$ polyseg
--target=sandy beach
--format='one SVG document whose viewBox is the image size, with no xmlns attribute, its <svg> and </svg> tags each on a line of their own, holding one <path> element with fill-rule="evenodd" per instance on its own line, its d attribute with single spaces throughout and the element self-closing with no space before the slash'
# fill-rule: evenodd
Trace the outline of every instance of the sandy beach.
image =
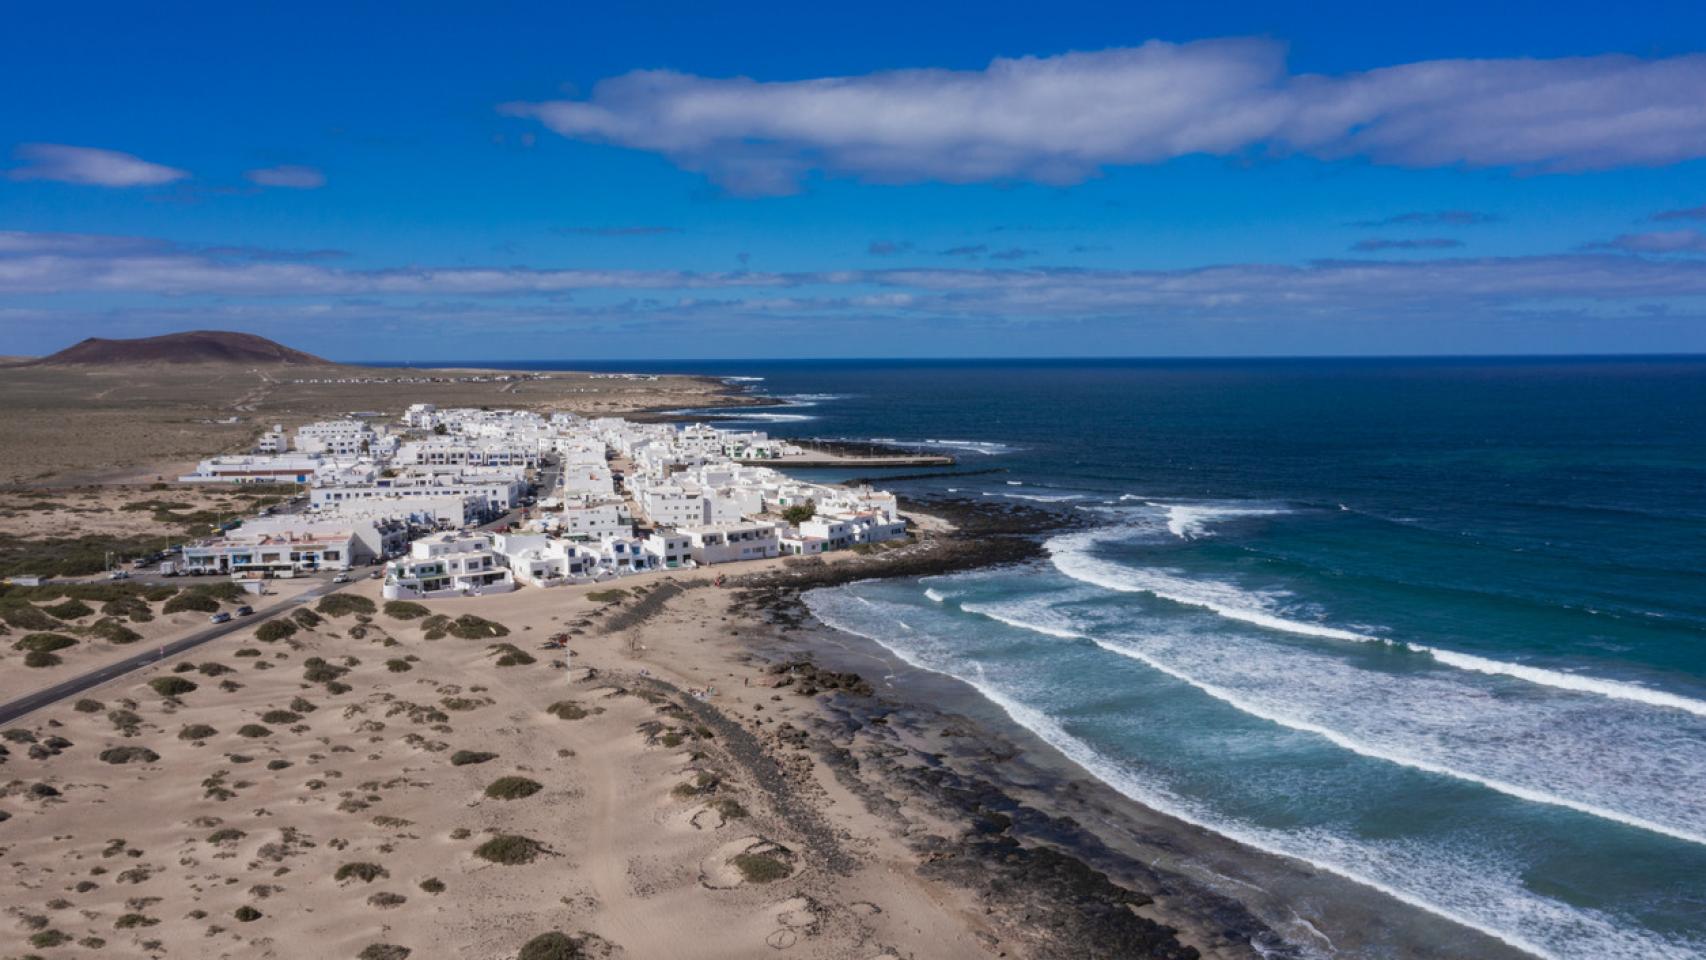
<svg viewBox="0 0 1706 960">
<path fill-rule="evenodd" d="M 1294 955 L 1271 923 L 1302 890 L 1331 904 L 1309 920 L 1324 938 L 1355 928 L 1369 945 L 1407 945 L 1414 932 L 1380 920 L 1381 899 L 1142 810 L 1002 730 L 943 679 L 912 675 L 868 647 L 809 622 L 796 600 L 799 589 L 834 580 L 976 564 L 951 522 L 928 517 L 919 543 L 880 556 L 752 565 L 717 588 L 707 576 L 666 572 L 597 585 L 386 607 L 372 582 L 356 584 L 322 614 L 292 613 L 290 636 L 264 643 L 249 628 L 30 716 L 6 730 L 1 830 L 8 925 L 33 954 L 225 957 L 587 956 L 804 957 L 1242 957 Z M 991 554 L 1022 554 L 1028 541 L 984 517 L 979 539 Z M 1405 955 L 1460 956 L 1487 945 L 1442 929 L 1435 949 Z M 532 939 L 561 933 L 564 953 L 522 953 Z M 571 662 L 543 641 L 567 632 Z"/>
</svg>

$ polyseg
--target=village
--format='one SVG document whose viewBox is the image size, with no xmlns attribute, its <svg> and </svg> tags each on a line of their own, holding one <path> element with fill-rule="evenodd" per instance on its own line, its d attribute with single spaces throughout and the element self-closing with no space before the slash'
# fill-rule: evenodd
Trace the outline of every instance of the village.
<svg viewBox="0 0 1706 960">
<path fill-rule="evenodd" d="M 598 582 L 650 571 L 874 548 L 909 536 L 893 494 L 873 489 L 805 482 L 765 465 L 801 455 L 799 447 L 761 432 L 513 410 L 445 409 L 418 402 L 394 422 L 371 414 L 307 424 L 289 434 L 279 425 L 262 434 L 249 454 L 208 458 L 178 481 L 196 484 L 292 484 L 306 489 L 305 497 L 230 524 L 213 536 L 185 544 L 158 568 L 163 574 L 222 575 L 253 581 L 329 572 L 346 577 L 358 568 L 373 567 L 386 599 L 435 599 Z"/>
</svg>

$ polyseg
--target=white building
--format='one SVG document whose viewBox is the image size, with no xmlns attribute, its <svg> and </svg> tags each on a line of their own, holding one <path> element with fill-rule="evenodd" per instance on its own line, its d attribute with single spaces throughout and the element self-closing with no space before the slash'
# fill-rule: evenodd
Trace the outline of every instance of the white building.
<svg viewBox="0 0 1706 960">
<path fill-rule="evenodd" d="M 757 521 L 681 528 L 676 532 L 689 538 L 690 557 L 699 565 L 770 558 L 780 555 L 781 547 L 779 525 L 772 522 Z"/>
<path fill-rule="evenodd" d="M 307 424 L 298 428 L 295 439 L 295 449 L 306 454 L 325 454 L 333 456 L 354 458 L 367 453 L 376 435 L 365 423 L 354 420 L 335 420 Z"/>
<path fill-rule="evenodd" d="M 324 570 L 348 570 L 356 547 L 353 532 L 338 532 L 265 534 L 233 532 L 229 535 L 188 544 L 181 548 L 185 572 L 193 574 L 219 574 L 257 572 L 275 576 Z"/>
<path fill-rule="evenodd" d="M 225 483 L 306 483 L 312 480 L 324 463 L 319 456 L 297 454 L 269 456 L 222 456 L 202 460 L 194 473 L 180 476 L 180 482 L 193 483 L 220 482 Z"/>
<path fill-rule="evenodd" d="M 387 599 L 428 599 L 510 592 L 516 584 L 511 570 L 502 564 L 494 549 L 491 535 L 443 533 L 414 542 L 407 556 L 387 563 L 383 595 Z"/>
</svg>

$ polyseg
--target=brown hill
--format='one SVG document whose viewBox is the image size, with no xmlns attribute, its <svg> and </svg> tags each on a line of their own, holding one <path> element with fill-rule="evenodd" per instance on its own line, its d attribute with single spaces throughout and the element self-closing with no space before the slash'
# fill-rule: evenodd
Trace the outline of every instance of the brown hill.
<svg viewBox="0 0 1706 960">
<path fill-rule="evenodd" d="M 255 365 L 331 365 L 330 361 L 286 347 L 269 339 L 251 334 L 223 331 L 194 331 L 137 339 L 88 338 L 63 350 L 35 361 L 30 365 L 106 365 L 170 363 L 175 364 L 219 363 Z"/>
</svg>

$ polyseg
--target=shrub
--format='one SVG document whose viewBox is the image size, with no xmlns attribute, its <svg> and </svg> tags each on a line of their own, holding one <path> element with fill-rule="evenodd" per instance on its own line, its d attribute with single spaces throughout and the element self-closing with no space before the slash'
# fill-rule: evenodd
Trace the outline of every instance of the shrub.
<svg viewBox="0 0 1706 960">
<path fill-rule="evenodd" d="M 116 929 L 132 929 L 153 926 L 160 922 L 157 918 L 149 917 L 140 913 L 128 913 L 118 917 L 114 924 Z"/>
<path fill-rule="evenodd" d="M 296 722 L 302 719 L 301 715 L 288 710 L 276 709 L 262 713 L 261 720 L 266 723 L 288 725 Z"/>
<path fill-rule="evenodd" d="M 287 619 L 275 619 L 262 623 L 255 634 L 257 640 L 268 643 L 274 643 L 288 638 L 297 632 L 297 626 L 291 621 Z"/>
<path fill-rule="evenodd" d="M 104 711 L 105 705 L 100 701 L 88 698 L 78 699 L 73 708 L 78 712 L 87 713 L 94 713 Z"/>
<path fill-rule="evenodd" d="M 236 672 L 235 670 L 221 663 L 215 662 L 203 662 L 197 666 L 197 672 L 208 677 L 216 677 Z"/>
<path fill-rule="evenodd" d="M 586 595 L 587 599 L 600 603 L 608 603 L 617 602 L 626 598 L 629 594 L 627 590 L 620 588 L 612 588 L 603 590 L 590 592 Z"/>
<path fill-rule="evenodd" d="M 506 667 L 518 665 L 530 665 L 536 663 L 536 658 L 512 644 L 506 643 L 489 645 L 488 650 L 500 654 L 495 661 L 495 666 Z"/>
<path fill-rule="evenodd" d="M 485 763 L 499 756 L 495 752 L 460 750 L 452 754 L 450 761 L 452 765 L 457 766 Z"/>
<path fill-rule="evenodd" d="M 161 759 L 158 754 L 147 748 L 136 746 L 114 747 L 102 751 L 98 756 L 101 761 L 111 764 L 124 764 L 135 762 L 152 763 Z"/>
<path fill-rule="evenodd" d="M 341 617 L 353 614 L 373 614 L 377 608 L 373 601 L 366 597 L 348 593 L 335 593 L 323 597 L 316 606 L 317 612 L 328 617 Z"/>
<path fill-rule="evenodd" d="M 264 915 L 253 906 L 245 905 L 238 908 L 233 915 L 239 922 L 251 922 L 259 919 Z"/>
<path fill-rule="evenodd" d="M 126 626 L 118 620 L 113 618 L 103 618 L 90 626 L 90 633 L 100 639 L 119 645 L 132 643 L 142 639 L 142 635 Z"/>
<path fill-rule="evenodd" d="M 213 598 L 202 593 L 191 591 L 179 594 L 167 600 L 162 609 L 164 613 L 169 614 L 181 612 L 193 612 L 214 613 L 219 611 L 220 605 L 218 601 Z"/>
<path fill-rule="evenodd" d="M 420 881 L 419 888 L 424 892 L 435 895 L 441 893 L 446 889 L 446 885 L 442 881 L 435 877 Z"/>
<path fill-rule="evenodd" d="M 217 735 L 218 731 L 211 726 L 204 724 L 190 724 L 182 728 L 178 735 L 178 739 L 188 741 L 205 740 Z"/>
<path fill-rule="evenodd" d="M 0 603 L 0 620 L 12 627 L 20 629 L 45 631 L 63 627 L 62 623 L 31 604 L 19 601 L 15 602 Z"/>
<path fill-rule="evenodd" d="M 76 645 L 78 641 L 72 637 L 54 633 L 32 633 L 15 642 L 13 648 L 21 651 L 48 653 L 68 648 Z"/>
<path fill-rule="evenodd" d="M 387 909 L 398 906 L 406 902 L 405 896 L 393 892 L 384 891 L 371 894 L 367 899 L 367 903 L 371 906 L 382 909 Z"/>
<path fill-rule="evenodd" d="M 303 629 L 313 629 L 324 622 L 323 618 L 310 609 L 304 607 L 296 610 L 290 615 L 290 619 Z"/>
<path fill-rule="evenodd" d="M 357 960 L 407 960 L 411 953 L 409 948 L 394 944 L 376 943 L 366 946 L 357 956 Z"/>
<path fill-rule="evenodd" d="M 54 617 L 61 620 L 74 620 L 91 615 L 95 612 L 93 608 L 79 599 L 69 598 L 57 604 L 44 607 L 45 612 Z"/>
<path fill-rule="evenodd" d="M 552 931 L 535 937 L 524 944 L 517 956 L 517 960 L 585 960 L 589 955 L 584 946 L 584 939 L 578 940 L 560 932 Z"/>
<path fill-rule="evenodd" d="M 428 608 L 421 604 L 409 601 L 396 600 L 387 602 L 383 608 L 384 614 L 395 619 L 404 620 L 416 620 L 427 616 L 431 613 Z"/>
<path fill-rule="evenodd" d="M 576 720 L 583 719 L 590 715 L 589 711 L 575 701 L 563 700 L 555 703 L 547 708 L 547 712 L 564 720 Z"/>
<path fill-rule="evenodd" d="M 334 879 L 339 882 L 351 879 L 356 879 L 369 883 L 375 880 L 390 877 L 389 872 L 380 865 L 369 862 L 354 862 L 341 865 L 334 874 Z"/>
<path fill-rule="evenodd" d="M 734 857 L 731 862 L 740 872 L 746 881 L 760 884 L 769 883 L 786 878 L 791 872 L 788 865 L 775 857 L 756 853 L 743 853 Z"/>
<path fill-rule="evenodd" d="M 189 693 L 197 689 L 197 684 L 192 681 L 176 676 L 157 677 L 149 681 L 149 686 L 159 695 L 167 697 L 174 697 Z"/>
<path fill-rule="evenodd" d="M 106 601 L 101 608 L 103 614 L 110 617 L 128 619 L 134 622 L 148 622 L 154 618 L 147 602 L 137 596 L 127 596 Z"/>
<path fill-rule="evenodd" d="M 406 659 L 393 659 L 385 660 L 385 666 L 389 672 L 397 673 L 408 672 L 412 670 L 412 666 Z"/>
<path fill-rule="evenodd" d="M 518 835 L 498 835 L 482 843 L 475 849 L 474 854 L 484 860 L 505 865 L 521 865 L 533 862 L 546 849 L 538 841 Z"/>
<path fill-rule="evenodd" d="M 736 800 L 732 798 L 722 798 L 713 802 L 712 806 L 722 816 L 726 819 L 745 819 L 748 815 L 748 811 Z"/>
<path fill-rule="evenodd" d="M 487 798 L 510 800 L 526 798 L 540 791 L 543 787 L 540 783 L 521 776 L 505 776 L 491 783 L 484 791 Z"/>
<path fill-rule="evenodd" d="M 329 683 L 338 679 L 348 672 L 348 669 L 331 664 L 318 657 L 314 657 L 304 661 L 304 680 L 311 683 Z"/>
<path fill-rule="evenodd" d="M 463 639 L 475 640 L 480 639 L 493 639 L 508 635 L 510 631 L 505 625 L 470 614 L 465 614 L 452 621 L 447 629 L 451 635 Z"/>
<path fill-rule="evenodd" d="M 295 696 L 289 705 L 289 707 L 292 711 L 303 714 L 314 712 L 317 708 L 312 702 L 301 696 Z"/>
<path fill-rule="evenodd" d="M 227 827 L 215 831 L 206 838 L 207 843 L 218 844 L 240 840 L 246 837 L 246 833 L 240 829 L 232 827 Z"/>
<path fill-rule="evenodd" d="M 49 949 L 72 941 L 72 936 L 56 929 L 49 929 L 34 934 L 28 939 L 31 946 L 41 949 Z"/>
<path fill-rule="evenodd" d="M 31 668 L 44 668 L 56 666 L 64 661 L 56 654 L 38 651 L 32 651 L 27 654 L 24 659 L 25 666 Z"/>
<path fill-rule="evenodd" d="M 257 724 L 245 724 L 236 731 L 241 736 L 248 738 L 264 738 L 272 735 L 272 730 L 264 726 Z"/>
</svg>

